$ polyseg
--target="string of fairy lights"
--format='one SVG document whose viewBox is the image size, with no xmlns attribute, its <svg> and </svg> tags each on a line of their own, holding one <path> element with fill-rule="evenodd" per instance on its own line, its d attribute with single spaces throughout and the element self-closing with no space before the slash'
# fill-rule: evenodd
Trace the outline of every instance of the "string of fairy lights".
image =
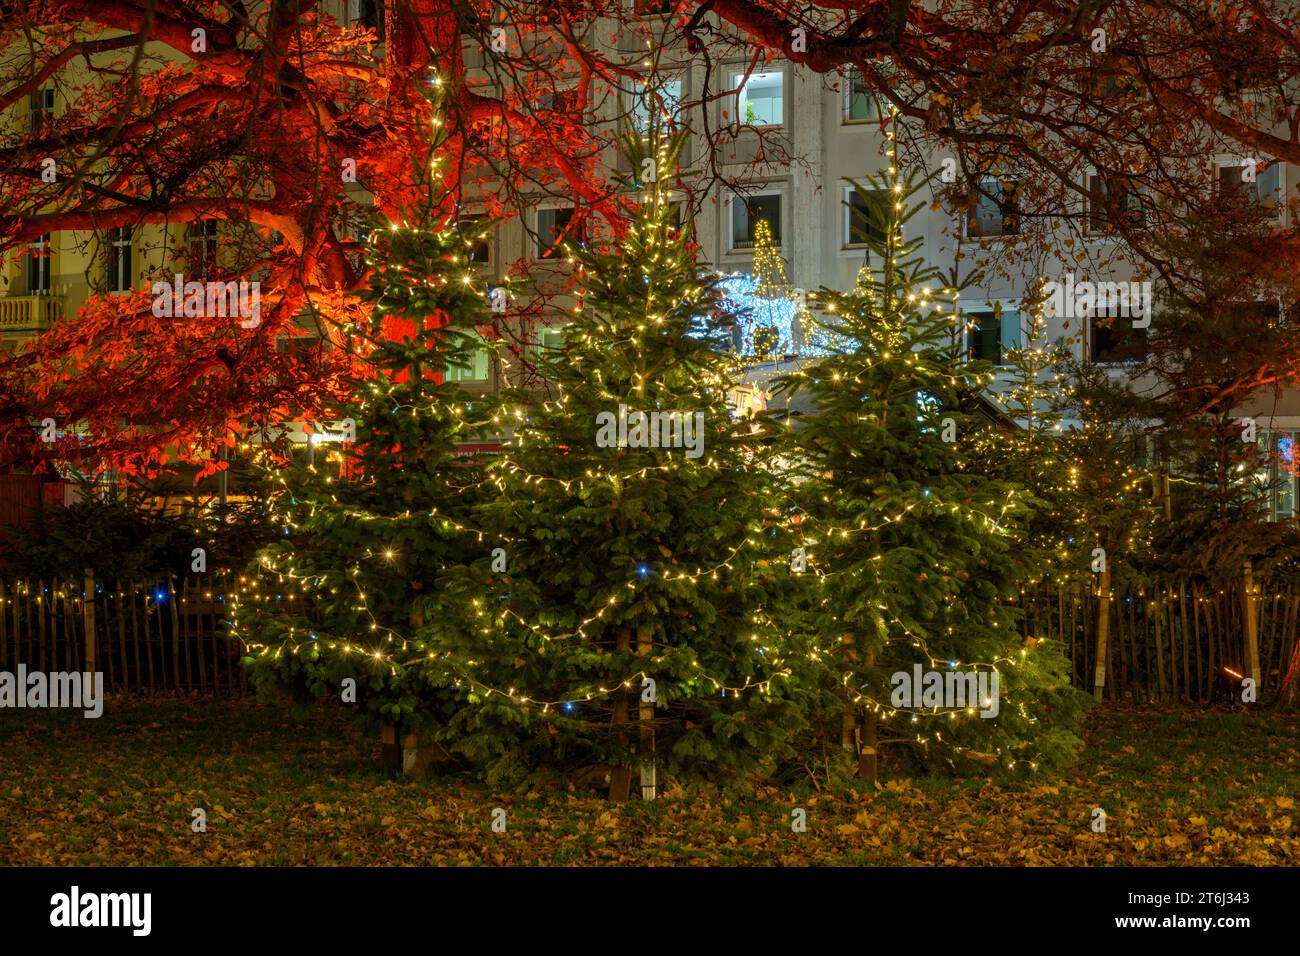
<svg viewBox="0 0 1300 956">
<path fill-rule="evenodd" d="M 275 576 L 278 594 L 294 590 L 304 599 L 324 585 L 335 595 L 346 582 L 356 591 L 351 608 L 365 636 L 331 634 L 305 620 L 290 625 L 276 644 L 259 642 L 244 628 L 244 605 L 256 620 L 270 600 L 258 578 L 247 579 L 248 591 L 231 600 L 231 630 L 259 657 L 336 651 L 397 675 L 409 669 L 435 667 L 452 685 L 548 715 L 637 687 L 643 679 L 687 663 L 692 677 L 681 682 L 687 691 L 692 684 L 735 699 L 751 694 L 771 695 L 777 682 L 795 675 L 782 623 L 758 609 L 750 614 L 752 661 L 766 675 L 737 682 L 707 671 L 689 646 L 661 646 L 623 678 L 580 680 L 566 694 L 555 696 L 493 682 L 482 676 L 480 654 L 461 654 L 383 622 L 369 603 L 365 581 L 378 571 L 388 575 L 399 556 L 393 549 L 367 549 L 345 571 L 303 571 L 266 554 L 265 571 Z M 577 353 L 644 356 L 652 338 L 671 332 L 713 299 L 711 281 L 700 277 L 666 296 L 649 279 L 662 263 L 679 263 L 683 237 L 670 220 L 667 194 L 659 177 L 645 184 L 641 216 L 629 226 L 612 275 L 588 268 L 589 259 L 563 244 L 581 285 L 564 335 Z M 627 471 L 586 467 L 578 474 L 543 473 L 527 466 L 528 451 L 554 436 L 541 425 L 571 415 L 572 406 L 592 402 L 615 404 L 661 390 L 663 377 L 633 362 L 616 377 L 597 365 L 584 369 L 575 393 L 563 376 L 555 383 L 559 395 L 526 414 L 519 408 L 496 410 L 483 421 L 513 429 L 501 456 L 488 467 L 485 480 L 501 494 L 515 486 L 539 491 L 550 485 L 565 495 L 585 500 L 597 486 L 674 479 L 687 464 L 686 456 L 660 450 L 663 460 L 649 465 L 630 456 Z M 537 654 L 570 641 L 591 641 L 645 593 L 636 576 L 591 602 L 597 606 L 573 626 L 560 630 L 526 618 L 511 607 L 492 608 L 480 597 L 470 602 L 484 648 L 516 629 L 537 643 Z M 435 525 L 443 533 L 485 543 L 491 536 L 431 509 L 382 514 L 340 502 L 337 493 L 322 501 L 297 499 L 287 476 L 279 473 L 274 515 L 287 537 L 316 522 L 323 507 L 353 521 L 392 528 L 411 521 Z M 860 275 L 856 293 L 861 302 L 879 292 L 881 314 L 899 323 L 911 312 L 933 310 L 942 296 L 950 303 L 952 322 L 961 323 L 957 288 L 894 290 L 892 268 L 902 242 L 900 175 L 890 148 L 889 177 L 895 198 L 887 241 L 890 252 L 883 284 Z M 874 533 L 907 520 L 917 508 L 944 510 L 995 534 L 1008 534 L 1006 519 L 1020 507 L 1015 494 L 1002 501 L 977 502 L 913 501 L 877 523 L 825 527 L 827 539 Z M 761 538 L 748 531 L 714 564 L 657 571 L 659 580 L 694 585 L 742 577 L 756 564 L 772 565 Z M 902 718 L 950 723 L 975 714 L 975 708 L 898 709 L 863 692 L 853 667 L 841 675 L 842 692 L 853 705 L 874 711 L 886 724 Z M 592 292 L 628 289 L 636 273 L 646 279 L 636 313 L 644 318 L 617 326 L 584 316 Z M 734 365 L 701 367 L 693 396 L 709 398 L 714 412 L 723 413 Z M 889 643 L 906 642 L 924 654 L 932 666 L 958 664 L 931 653 L 927 642 L 880 601 L 876 605 L 896 635 Z M 467 428 L 470 402 L 443 407 L 401 405 L 391 413 L 448 415 Z M 435 286 L 457 282 L 467 295 L 487 295 L 466 254 L 462 274 L 428 281 Z M 962 666 L 993 669 L 1019 666 L 1032 650 L 1029 644 L 1014 654 Z M 805 653 L 809 662 L 840 659 L 841 645 L 812 642 Z M 836 578 L 812 550 L 806 557 L 823 589 Z M 944 742 L 943 729 L 909 732 L 922 747 Z M 391 402 L 394 390 L 371 383 L 366 404 Z M 740 446 L 759 426 L 734 421 L 729 436 Z M 688 467 L 721 472 L 729 464 L 712 453 Z M 663 169 L 669 160 L 668 146 L 661 139 L 655 154 Z M 955 371 L 946 377 L 950 387 L 969 380 L 970 376 Z M 768 294 L 778 293 L 779 276 L 770 268 Z M 858 352 L 854 357 L 870 370 L 877 358 Z M 483 237 L 475 233 L 463 236 L 467 251 Z M 1013 701 L 1023 719 L 1034 720 L 1023 703 Z M 454 238 L 446 228 L 437 234 L 444 245 Z M 330 486 L 334 479 L 312 467 L 308 468 Z M 391 229 L 419 229 L 418 225 L 392 223 Z M 831 300 L 825 309 L 833 317 L 840 305 Z M 805 368 L 793 374 L 806 377 L 816 372 Z M 959 752 L 967 749 L 948 739 L 948 745 Z M 884 587 L 877 570 L 876 592 Z M 892 360 L 887 350 L 878 361 Z"/>
</svg>

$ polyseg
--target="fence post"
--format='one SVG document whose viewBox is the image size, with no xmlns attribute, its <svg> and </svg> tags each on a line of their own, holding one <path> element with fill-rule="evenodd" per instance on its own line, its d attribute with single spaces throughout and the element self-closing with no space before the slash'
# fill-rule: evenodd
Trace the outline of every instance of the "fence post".
<svg viewBox="0 0 1300 956">
<path fill-rule="evenodd" d="M 1100 573 L 1098 596 L 1098 614 L 1097 645 L 1094 678 L 1094 696 L 1097 701 L 1102 700 L 1105 686 L 1108 651 L 1110 617 L 1109 610 L 1111 600 L 1110 591 L 1110 566 L 1107 562 Z"/>
<path fill-rule="evenodd" d="M 1261 679 L 1258 637 L 1258 621 L 1256 612 L 1257 588 L 1253 580 L 1252 562 L 1246 559 L 1243 570 L 1245 628 L 1246 657 L 1245 666 L 1253 682 L 1257 700 L 1261 690 Z"/>
<path fill-rule="evenodd" d="M 83 617 L 85 648 L 85 670 L 89 676 L 92 700 L 98 695 L 97 678 L 96 629 L 94 591 L 94 571 L 90 568 L 85 568 L 83 582 Z"/>
</svg>

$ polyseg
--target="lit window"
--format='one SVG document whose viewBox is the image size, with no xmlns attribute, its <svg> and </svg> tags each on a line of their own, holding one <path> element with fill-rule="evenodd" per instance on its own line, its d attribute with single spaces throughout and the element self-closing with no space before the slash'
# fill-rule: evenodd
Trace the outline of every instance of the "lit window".
<svg viewBox="0 0 1300 956">
<path fill-rule="evenodd" d="M 779 246 L 781 242 L 781 194 L 762 194 L 745 197 L 735 196 L 731 202 L 732 236 L 732 249 L 750 249 L 754 246 L 755 229 L 759 220 L 766 220 L 771 232 L 773 243 Z"/>
<path fill-rule="evenodd" d="M 783 96 L 783 72 L 752 73 L 746 81 L 744 73 L 735 73 L 732 77 L 732 86 L 737 88 L 738 114 L 740 122 L 754 126 L 778 126 L 784 123 Z"/>
<path fill-rule="evenodd" d="M 1270 519 L 1275 520 L 1289 519 L 1295 516 L 1296 502 L 1297 464 L 1295 458 L 1295 432 L 1262 431 L 1257 434 L 1258 466 L 1254 474 L 1254 484 L 1261 498 L 1267 505 Z"/>
<path fill-rule="evenodd" d="M 445 370 L 445 379 L 449 382 L 486 382 L 489 377 L 490 355 L 486 347 L 480 346 L 467 354 L 462 361 L 454 363 L 449 362 Z"/>
<path fill-rule="evenodd" d="M 563 328 L 548 328 L 538 329 L 537 347 L 539 355 L 545 357 L 563 351 L 565 338 Z"/>
</svg>

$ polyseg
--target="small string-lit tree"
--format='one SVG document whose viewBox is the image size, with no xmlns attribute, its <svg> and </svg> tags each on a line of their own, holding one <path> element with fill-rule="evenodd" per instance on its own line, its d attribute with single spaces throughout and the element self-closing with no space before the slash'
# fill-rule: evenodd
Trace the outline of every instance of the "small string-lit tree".
<svg viewBox="0 0 1300 956">
<path fill-rule="evenodd" d="M 904 238 L 903 226 L 926 204 L 914 199 L 925 183 L 913 176 L 903 179 L 893 164 L 862 193 L 877 228 L 866 238 L 882 266 L 862 272 L 853 292 L 820 291 L 825 326 L 844 343 L 833 355 L 790 374 L 782 386 L 808 394 L 813 408 L 790 435 L 809 566 L 821 579 L 807 623 L 834 675 L 833 710 L 822 715 L 845 749 L 856 754 L 858 775 L 875 780 L 879 748 L 886 738 L 941 752 L 950 759 L 1026 767 L 1072 754 L 1079 743 L 1072 723 L 1081 699 L 1069 686 L 1064 658 L 1056 649 L 1020 635 L 1013 601 L 1020 583 L 1039 571 L 1018 546 L 1031 499 L 1020 486 L 979 473 L 973 443 L 978 393 L 993 380 L 988 363 L 959 361 L 953 343 L 958 283 L 924 262 L 919 241 Z"/>
</svg>

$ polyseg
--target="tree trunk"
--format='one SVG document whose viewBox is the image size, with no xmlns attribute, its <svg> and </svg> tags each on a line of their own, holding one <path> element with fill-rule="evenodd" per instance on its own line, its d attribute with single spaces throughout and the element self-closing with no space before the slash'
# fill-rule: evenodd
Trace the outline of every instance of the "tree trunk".
<svg viewBox="0 0 1300 956">
<path fill-rule="evenodd" d="M 629 692 L 626 688 L 616 691 L 615 695 L 613 721 L 616 741 L 624 748 L 629 744 L 626 728 L 629 723 Z M 608 799 L 617 802 L 625 802 L 630 798 L 631 775 L 631 767 L 624 764 L 617 764 L 611 767 L 608 794 Z M 622 626 L 617 629 L 616 642 L 616 651 L 622 653 L 631 651 L 631 627 Z"/>
<path fill-rule="evenodd" d="M 644 690 L 638 704 L 639 730 L 638 750 L 640 757 L 640 774 L 641 796 L 643 800 L 655 800 L 657 795 L 657 771 L 653 720 L 655 712 L 655 702 L 644 700 Z M 637 626 L 637 652 L 641 668 L 645 669 L 653 649 L 653 641 L 649 627 Z"/>
</svg>

